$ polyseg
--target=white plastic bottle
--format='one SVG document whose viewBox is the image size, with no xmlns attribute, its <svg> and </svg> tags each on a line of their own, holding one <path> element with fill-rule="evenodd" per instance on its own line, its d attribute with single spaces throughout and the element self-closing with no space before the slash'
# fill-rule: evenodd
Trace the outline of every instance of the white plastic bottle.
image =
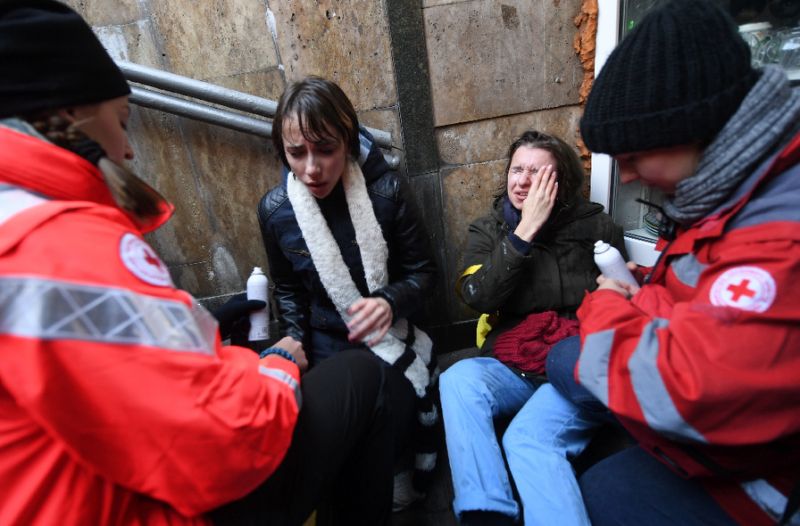
<svg viewBox="0 0 800 526">
<path fill-rule="evenodd" d="M 632 273 L 627 267 L 625 262 L 621 254 L 616 248 L 599 239 L 594 246 L 594 260 L 603 275 L 607 278 L 614 279 L 634 285 L 638 285 Z"/>
<path fill-rule="evenodd" d="M 248 300 L 261 300 L 266 302 L 266 307 L 261 310 L 250 312 L 250 329 L 248 337 L 248 341 L 259 341 L 269 339 L 269 310 L 268 287 L 268 279 L 260 267 L 255 267 L 247 281 L 247 296 Z"/>
</svg>

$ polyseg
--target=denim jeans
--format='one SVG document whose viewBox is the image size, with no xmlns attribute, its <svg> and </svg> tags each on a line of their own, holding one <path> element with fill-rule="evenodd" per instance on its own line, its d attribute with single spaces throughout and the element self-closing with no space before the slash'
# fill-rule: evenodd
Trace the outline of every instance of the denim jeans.
<svg viewBox="0 0 800 526">
<path fill-rule="evenodd" d="M 613 417 L 606 407 L 591 393 L 587 389 L 576 382 L 574 376 L 574 370 L 580 354 L 580 336 L 573 336 L 562 340 L 552 347 L 547 357 L 546 364 L 547 378 L 556 390 L 563 396 L 580 407 L 607 421 L 614 421 Z"/>
<path fill-rule="evenodd" d="M 599 462 L 581 476 L 580 489 L 593 526 L 635 524 L 646 524 L 650 526 L 670 526 L 676 524 L 691 526 L 710 525 L 729 526 L 735 523 L 696 481 L 681 478 L 638 446 L 617 453 Z M 612 422 L 616 420 L 608 409 L 587 390 L 574 380 L 574 370 L 580 354 L 580 339 L 576 336 L 561 341 L 552 348 L 548 356 L 546 367 L 548 378 L 555 389 L 582 409 L 585 414 L 591 414 L 601 422 Z"/>
<path fill-rule="evenodd" d="M 460 516 L 462 512 L 475 510 L 492 511 L 517 518 L 519 514 L 519 507 L 514 497 L 502 452 L 495 433 L 494 419 L 514 415 L 532 396 L 537 386 L 521 377 L 494 358 L 479 357 L 459 361 L 446 370 L 440 377 L 440 392 L 445 434 L 455 496 L 453 505 L 456 515 Z"/>
<path fill-rule="evenodd" d="M 577 406 L 559 394 L 551 384 L 545 384 L 539 388 L 513 419 L 502 439 L 509 467 L 518 490 L 523 507 L 525 526 L 557 524 L 563 526 L 591 524 L 570 460 L 583 451 L 602 421 L 598 416 Z"/>
<path fill-rule="evenodd" d="M 440 389 L 447 444 L 455 493 L 454 510 L 459 517 L 462 512 L 478 510 L 498 512 L 515 518 L 519 518 L 519 507 L 514 498 L 503 455 L 504 451 L 522 503 L 526 525 L 545 524 L 588 524 L 588 519 L 569 458 L 583 450 L 598 422 L 591 413 L 586 413 L 557 393 L 553 387 L 546 384 L 540 387 L 522 378 L 494 358 L 472 358 L 455 364 L 443 374 L 440 380 Z M 502 452 L 496 437 L 494 422 L 497 417 L 514 416 L 502 439 Z"/>
<path fill-rule="evenodd" d="M 593 526 L 633 524 L 646 524 L 650 526 L 672 526 L 678 524 L 685 526 L 732 526 L 737 524 L 696 481 L 680 477 L 641 448 L 637 446 L 615 454 L 601 461 L 584 473 L 580 480 L 580 485 Z"/>
</svg>

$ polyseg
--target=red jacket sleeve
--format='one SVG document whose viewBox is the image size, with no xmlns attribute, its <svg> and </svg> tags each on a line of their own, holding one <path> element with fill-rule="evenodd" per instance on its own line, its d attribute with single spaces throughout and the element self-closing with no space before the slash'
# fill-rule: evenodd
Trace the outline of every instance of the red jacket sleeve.
<svg viewBox="0 0 800 526">
<path fill-rule="evenodd" d="M 702 272 L 692 295 L 677 302 L 668 285 L 645 285 L 633 302 L 614 292 L 604 290 L 588 295 L 578 313 L 581 324 L 582 352 L 576 371 L 576 378 L 623 419 L 673 438 L 725 445 L 760 444 L 800 431 L 796 402 L 800 397 L 800 315 L 796 299 L 800 293 L 800 245 L 795 241 L 760 241 L 756 235 L 729 233 L 725 244 L 713 252 L 710 265 Z M 763 310 L 736 308 L 736 287 L 742 284 L 752 271 L 752 287 L 759 285 Z"/>
<path fill-rule="evenodd" d="M 16 403 L 87 469 L 133 491 L 164 501 L 186 515 L 196 515 L 249 493 L 276 469 L 288 448 L 299 409 L 299 371 L 293 363 L 278 357 L 259 361 L 257 355 L 248 349 L 221 346 L 213 318 L 185 293 L 168 286 L 155 286 L 140 280 L 120 257 L 120 238 L 127 233 L 114 223 L 80 215 L 57 219 L 25 240 L 19 252 L 29 256 L 28 262 L 6 259 L 0 271 L 3 292 L 14 298 L 4 304 L 4 325 L 0 333 L 0 346 L 7 351 L 0 362 L 0 379 Z M 70 241 L 54 244 L 56 238 Z"/>
</svg>

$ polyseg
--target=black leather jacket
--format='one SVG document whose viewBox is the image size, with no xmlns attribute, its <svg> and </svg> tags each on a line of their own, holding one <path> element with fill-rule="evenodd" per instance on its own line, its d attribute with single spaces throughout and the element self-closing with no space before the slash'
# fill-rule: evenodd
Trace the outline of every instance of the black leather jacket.
<svg viewBox="0 0 800 526">
<path fill-rule="evenodd" d="M 258 216 L 274 287 L 274 297 L 277 305 L 281 334 L 291 336 L 304 344 L 312 363 L 341 349 L 354 347 L 347 339 L 347 328 L 329 298 L 320 280 L 294 215 L 284 182 L 271 190 L 261 200 L 258 207 Z M 436 269 L 430 248 L 428 235 L 420 220 L 406 182 L 387 165 L 380 151 L 366 132 L 362 130 L 362 144 L 365 138 L 372 144 L 362 167 L 369 196 L 389 250 L 389 284 L 369 295 L 383 297 L 390 303 L 395 320 L 408 317 L 417 311 L 434 284 Z M 356 242 L 354 237 L 342 253 L 345 262 L 352 272 L 355 267 L 364 275 Z"/>
</svg>

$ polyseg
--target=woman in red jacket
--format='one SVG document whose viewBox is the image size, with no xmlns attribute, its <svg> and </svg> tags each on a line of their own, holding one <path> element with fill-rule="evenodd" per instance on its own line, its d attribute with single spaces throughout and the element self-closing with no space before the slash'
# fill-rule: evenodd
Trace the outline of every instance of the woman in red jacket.
<svg viewBox="0 0 800 526">
<path fill-rule="evenodd" d="M 752 68 L 750 52 L 731 17 L 709 0 L 672 0 L 647 15 L 609 57 L 593 87 L 581 123 L 582 138 L 592 151 L 607 153 L 617 159 L 622 183 L 638 179 L 666 193 L 664 211 L 674 227 L 663 231 L 659 260 L 640 288 L 600 277 L 598 290 L 587 296 L 579 310 L 582 344 L 575 374 L 581 385 L 608 408 L 639 444 L 604 460 L 582 475 L 581 490 L 593 524 L 776 524 L 800 524 L 797 506 L 800 493 L 800 318 L 797 301 L 800 290 L 800 132 L 800 95 L 779 67 Z"/>
<path fill-rule="evenodd" d="M 50 0 L 19 0 L 0 3 L 0 236 L 0 445 L 0 524 L 208 524 L 213 518 L 222 523 L 250 520 L 273 524 L 301 524 L 331 487 L 349 485 L 351 497 L 335 503 L 339 512 L 332 521 L 369 524 L 386 522 L 391 505 L 392 465 L 374 464 L 374 452 L 391 437 L 383 412 L 382 368 L 354 353 L 344 355 L 299 380 L 306 361 L 301 348 L 286 338 L 260 356 L 247 349 L 221 345 L 216 320 L 187 293 L 175 288 L 165 265 L 141 236 L 167 221 L 173 207 L 121 165 L 133 156 L 125 131 L 130 112 L 127 82 L 82 18 L 63 4 Z"/>
</svg>

